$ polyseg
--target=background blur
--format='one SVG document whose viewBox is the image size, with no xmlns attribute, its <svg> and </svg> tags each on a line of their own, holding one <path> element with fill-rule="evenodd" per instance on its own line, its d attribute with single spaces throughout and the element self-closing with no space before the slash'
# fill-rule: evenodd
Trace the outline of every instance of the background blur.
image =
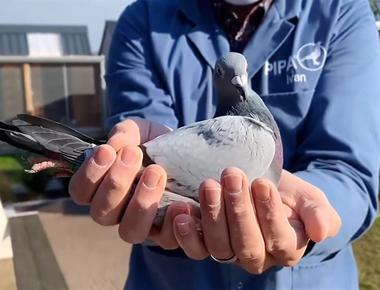
<svg viewBox="0 0 380 290">
<path fill-rule="evenodd" d="M 17 114 L 25 112 L 49 118 L 66 124 L 94 137 L 104 137 L 106 132 L 104 127 L 107 110 L 105 85 L 103 80 L 108 49 L 115 23 L 120 14 L 131 1 L 124 0 L 0 0 L 0 120 L 7 121 Z M 115 228 L 104 228 L 97 225 L 88 217 L 88 208 L 75 206 L 68 197 L 67 190 L 68 180 L 52 178 L 48 171 L 33 175 L 23 172 L 28 166 L 26 153 L 0 143 L 0 290 L 57 290 L 61 289 L 92 290 L 106 290 L 121 289 L 128 273 L 128 262 L 130 247 L 119 239 Z M 360 273 L 361 290 L 380 290 L 380 224 L 379 219 L 368 234 L 354 244 Z M 370 0 L 376 18 L 380 21 L 380 1 Z"/>
</svg>

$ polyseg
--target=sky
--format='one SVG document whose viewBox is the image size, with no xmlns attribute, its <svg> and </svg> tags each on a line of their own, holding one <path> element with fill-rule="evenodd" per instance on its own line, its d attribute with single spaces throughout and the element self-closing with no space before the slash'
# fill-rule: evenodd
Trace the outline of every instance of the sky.
<svg viewBox="0 0 380 290">
<path fill-rule="evenodd" d="M 119 16 L 126 6 L 132 2 L 132 0 L 0 0 L 0 24 L 31 24 L 38 25 L 42 24 L 61 25 L 87 25 L 90 42 L 91 49 L 94 53 L 98 52 L 101 40 L 105 22 L 107 20 L 117 20 Z"/>
</svg>

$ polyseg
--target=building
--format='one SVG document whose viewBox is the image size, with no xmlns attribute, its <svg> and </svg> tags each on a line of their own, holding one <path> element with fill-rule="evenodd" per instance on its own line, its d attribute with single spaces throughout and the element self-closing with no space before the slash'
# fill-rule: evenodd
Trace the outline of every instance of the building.
<svg viewBox="0 0 380 290">
<path fill-rule="evenodd" d="M 87 28 L 83 26 L 13 25 L 0 25 L 0 120 L 8 120 L 19 113 L 25 112 L 49 118 L 69 125 L 94 136 L 102 136 L 105 113 L 105 106 L 103 94 L 104 86 L 102 79 L 104 67 L 104 57 L 91 55 L 91 51 L 87 33 Z"/>
<path fill-rule="evenodd" d="M 57 57 L 65 55 L 90 55 L 91 53 L 87 30 L 86 26 L 59 26 L 37 25 L 0 25 L 0 55 L 25 55 L 37 57 L 38 56 L 53 56 Z"/>
<path fill-rule="evenodd" d="M 116 26 L 117 21 L 108 21 L 110 20 L 106 21 L 103 33 L 100 47 L 99 51 L 99 55 L 104 55 L 106 60 L 109 50 L 112 38 L 113 33 Z"/>
</svg>

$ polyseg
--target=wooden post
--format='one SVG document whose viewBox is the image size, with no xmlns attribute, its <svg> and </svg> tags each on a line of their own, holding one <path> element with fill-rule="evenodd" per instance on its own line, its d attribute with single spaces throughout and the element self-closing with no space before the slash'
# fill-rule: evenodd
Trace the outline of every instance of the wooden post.
<svg viewBox="0 0 380 290">
<path fill-rule="evenodd" d="M 8 226 L 8 220 L 6 216 L 2 205 L 1 200 L 0 201 L 0 260 L 3 259 L 8 259 L 13 257 L 13 255 L 10 236 Z"/>
<path fill-rule="evenodd" d="M 34 110 L 33 93 L 32 85 L 31 72 L 31 68 L 29 63 L 24 63 L 23 66 L 23 80 L 24 90 L 25 112 L 33 114 Z"/>
</svg>

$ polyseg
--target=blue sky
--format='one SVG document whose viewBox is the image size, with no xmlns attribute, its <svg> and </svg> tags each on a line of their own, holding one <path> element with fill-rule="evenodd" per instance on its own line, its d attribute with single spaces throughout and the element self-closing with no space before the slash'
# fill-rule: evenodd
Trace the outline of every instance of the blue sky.
<svg viewBox="0 0 380 290">
<path fill-rule="evenodd" d="M 0 0 L 0 24 L 44 24 L 67 25 L 86 25 L 88 29 L 92 52 L 97 52 L 99 48 L 105 21 L 108 20 L 116 20 L 125 7 L 133 1 L 131 0 Z"/>
</svg>

